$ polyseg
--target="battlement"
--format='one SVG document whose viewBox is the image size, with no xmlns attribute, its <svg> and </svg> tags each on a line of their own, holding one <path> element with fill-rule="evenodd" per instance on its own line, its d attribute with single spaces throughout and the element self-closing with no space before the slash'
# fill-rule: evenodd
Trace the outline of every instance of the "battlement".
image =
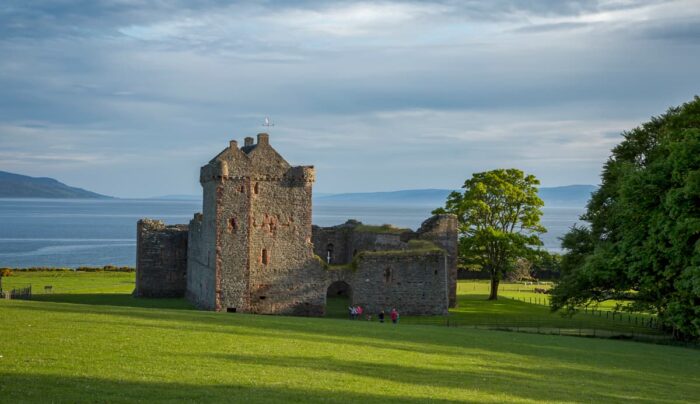
<svg viewBox="0 0 700 404">
<path fill-rule="evenodd" d="M 315 181 L 315 170 L 313 166 L 290 166 L 270 144 L 269 133 L 258 133 L 256 144 L 252 137 L 245 137 L 243 146 L 239 148 L 236 140 L 229 141 L 229 147 L 221 152 L 200 169 L 200 183 L 204 184 L 211 181 L 219 182 L 226 181 L 273 181 L 282 182 L 289 186 L 305 186 Z"/>
</svg>

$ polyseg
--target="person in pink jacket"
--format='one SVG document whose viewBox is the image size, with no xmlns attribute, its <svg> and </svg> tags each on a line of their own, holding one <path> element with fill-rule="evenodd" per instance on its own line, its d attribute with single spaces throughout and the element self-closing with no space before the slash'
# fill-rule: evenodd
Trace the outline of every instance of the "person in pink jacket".
<svg viewBox="0 0 700 404">
<path fill-rule="evenodd" d="M 399 319 L 399 315 L 398 311 L 394 308 L 393 308 L 390 313 L 390 317 L 391 319 L 393 324 L 395 325 L 397 324 Z"/>
</svg>

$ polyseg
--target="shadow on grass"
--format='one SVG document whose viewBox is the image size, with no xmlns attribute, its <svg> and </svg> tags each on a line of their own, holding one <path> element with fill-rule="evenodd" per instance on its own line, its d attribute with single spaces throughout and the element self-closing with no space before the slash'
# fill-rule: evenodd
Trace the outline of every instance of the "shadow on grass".
<svg viewBox="0 0 700 404">
<path fill-rule="evenodd" d="M 47 401 L 76 402 L 92 401 L 107 402 L 164 402 L 177 401 L 200 402 L 355 402 L 370 403 L 393 402 L 455 402 L 487 400 L 511 400 L 608 402 L 630 400 L 637 402 L 689 402 L 692 398 L 672 389 L 667 378 L 655 379 L 653 375 L 635 374 L 612 378 L 605 373 L 593 370 L 571 369 L 551 369 L 535 372 L 526 366 L 515 364 L 481 366 L 467 369 L 463 366 L 452 369 L 440 368 L 424 368 L 412 366 L 318 357 L 245 355 L 219 355 L 209 358 L 228 362 L 232 366 L 247 365 L 264 366 L 270 371 L 280 368 L 291 368 L 302 374 L 325 372 L 339 383 L 322 390 L 310 387 L 287 387 L 282 379 L 274 379 L 253 385 L 243 384 L 233 376 L 229 381 L 217 376 L 210 382 L 173 383 L 156 381 L 111 380 L 97 377 L 77 377 L 64 375 L 0 373 L 0 396 L 3 402 L 43 402 Z M 342 382 L 343 375 L 366 377 L 375 389 L 374 393 L 350 391 Z M 396 396 L 396 390 L 384 392 L 384 387 L 388 382 L 405 384 L 407 392 Z M 452 394 L 454 400 L 436 398 L 439 392 L 425 396 L 434 388 L 444 388 Z M 575 383 L 557 383 L 556 380 L 579 381 Z M 184 372 L 180 379 L 188 380 L 188 374 Z"/>
<path fill-rule="evenodd" d="M 84 315 L 105 314 L 146 321 L 128 321 L 136 336 L 140 327 L 157 328 L 182 336 L 187 330 L 216 333 L 219 340 L 235 341 L 236 333 L 301 341 L 305 343 L 349 344 L 362 351 L 398 350 L 435 355 L 447 355 L 454 360 L 454 365 L 431 366 L 429 358 L 421 358 L 426 362 L 411 364 L 391 363 L 391 359 L 363 361 L 329 355 L 324 357 L 314 356 L 208 352 L 193 353 L 190 363 L 220 361 L 232 365 L 257 365 L 298 369 L 304 371 L 323 371 L 371 378 L 373 384 L 381 387 L 382 381 L 463 390 L 468 401 L 468 390 L 479 390 L 492 395 L 508 394 L 512 397 L 532 400 L 619 401 L 676 402 L 685 400 L 689 391 L 698 391 L 700 370 L 697 352 L 673 347 L 650 347 L 648 351 L 637 343 L 579 339 L 419 326 L 397 326 L 339 320 L 213 313 L 178 310 L 142 310 L 125 307 L 100 307 L 85 305 L 34 304 L 30 302 L 18 302 L 10 305 L 16 309 L 69 313 Z M 109 380 L 42 376 L 0 375 L 0 397 L 16 398 L 5 393 L 14 390 L 5 380 L 14 380 L 27 386 L 46 377 L 51 393 L 68 401 L 82 401 L 70 398 L 71 389 L 81 388 L 81 394 L 87 394 L 81 384 L 87 385 L 92 393 L 99 392 L 99 401 L 146 400 L 150 397 L 165 400 L 210 401 L 234 398 L 243 402 L 248 398 L 263 401 L 348 401 L 377 402 L 392 401 L 415 402 L 420 400 L 414 397 L 384 397 L 380 388 L 376 394 L 290 389 L 282 387 L 253 387 L 234 384 L 202 386 L 188 384 L 115 382 Z M 115 321 L 108 316 L 82 316 L 78 319 L 98 326 Z M 141 391 L 144 395 L 116 395 L 115 390 Z M 479 365 L 467 366 L 473 359 Z M 683 370 L 672 370 L 681 366 Z"/>
<path fill-rule="evenodd" d="M 86 305 L 105 306 L 115 306 L 145 308 L 182 309 L 194 309 L 193 305 L 183 298 L 135 298 L 131 294 L 107 293 L 101 294 L 41 294 L 33 295 L 31 300 L 36 301 L 63 303 L 69 303 Z"/>
<path fill-rule="evenodd" d="M 573 355 L 572 363 L 578 361 L 580 356 L 592 358 L 591 353 L 606 344 L 617 344 L 614 351 L 606 349 L 608 357 L 621 359 L 637 357 L 638 342 L 602 340 L 590 338 L 577 338 L 532 334 L 477 330 L 462 328 L 437 327 L 430 325 L 392 325 L 373 322 L 318 318 L 219 313 L 193 310 L 136 310 L 132 308 L 171 308 L 149 304 L 162 304 L 163 299 L 135 299 L 128 295 L 119 295 L 117 301 L 123 300 L 121 305 L 110 304 L 107 298 L 103 301 L 104 306 L 85 304 L 77 305 L 16 305 L 15 309 L 86 315 L 91 314 L 108 314 L 120 317 L 159 322 L 148 324 L 153 327 L 176 331 L 184 327 L 211 332 L 234 333 L 284 334 L 293 337 L 325 343 L 344 343 L 349 338 L 362 339 L 363 346 L 433 353 L 442 347 L 447 351 L 457 348 L 467 350 L 475 343 L 474 338 L 483 337 L 490 333 L 507 334 L 512 341 L 504 346 L 499 346 L 499 351 L 524 356 L 540 356 L 566 362 Z M 659 345 L 658 349 L 676 350 L 685 348 Z M 185 300 L 171 299 L 179 304 L 188 305 Z M 166 324 L 162 321 L 180 323 L 175 325 Z M 68 303 L 78 303 L 69 299 Z M 454 338 L 460 334 L 462 338 Z M 231 327 L 229 332 L 225 327 Z"/>
<path fill-rule="evenodd" d="M 427 398 L 422 399 L 408 396 L 393 396 L 343 391 L 327 391 L 271 386 L 252 386 L 237 384 L 233 380 L 228 384 L 198 385 L 179 383 L 121 381 L 108 380 L 92 377 L 79 377 L 48 375 L 0 373 L 0 394 L 4 402 L 43 402 L 57 400 L 63 402 L 81 402 L 85 401 L 106 402 L 170 402 L 175 401 L 198 402 L 296 402 L 300 403 L 313 402 L 330 402 L 345 403 L 349 402 L 376 403 L 396 402 L 407 403 L 426 402 Z M 440 400 L 431 398 L 430 402 L 458 402 L 449 400 Z M 40 386 L 35 389 L 29 386 Z"/>
<path fill-rule="evenodd" d="M 534 371 L 530 365 L 515 363 L 484 363 L 478 366 L 457 365 L 453 367 L 429 367 L 391 363 L 380 363 L 331 357 L 279 356 L 269 355 L 217 354 L 211 358 L 228 361 L 233 365 L 257 365 L 295 369 L 295 373 L 314 372 L 329 372 L 370 378 L 380 387 L 383 381 L 432 388 L 450 388 L 464 391 L 461 400 L 470 400 L 469 392 L 477 392 L 493 397 L 505 394 L 510 396 L 502 399 L 520 399 L 540 401 L 572 401 L 609 402 L 624 399 L 632 399 L 638 402 L 676 401 L 684 398 L 682 393 L 665 391 L 674 377 L 660 377 L 632 371 L 620 373 L 613 379 L 605 366 L 600 369 L 562 366 Z M 578 380 L 579 383 L 552 383 L 556 380 Z"/>
</svg>

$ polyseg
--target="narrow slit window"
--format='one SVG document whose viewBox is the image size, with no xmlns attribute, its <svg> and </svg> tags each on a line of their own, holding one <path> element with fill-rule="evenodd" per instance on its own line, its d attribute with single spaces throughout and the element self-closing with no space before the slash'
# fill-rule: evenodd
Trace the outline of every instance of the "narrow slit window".
<svg viewBox="0 0 700 404">
<path fill-rule="evenodd" d="M 257 194 L 259 193 L 259 183 L 255 183 L 254 188 L 254 193 Z"/>
<path fill-rule="evenodd" d="M 269 254 L 267 250 L 268 249 L 262 249 L 261 256 L 261 261 L 263 265 L 268 265 L 269 263 Z"/>
<path fill-rule="evenodd" d="M 331 243 L 330 242 L 327 246 L 327 253 L 326 255 L 327 263 L 330 264 L 332 263 L 333 259 L 334 245 Z"/>
<path fill-rule="evenodd" d="M 231 217 L 233 218 L 230 218 L 228 228 L 230 233 L 231 232 L 235 232 L 237 229 L 237 222 L 235 217 Z"/>
<path fill-rule="evenodd" d="M 391 269 L 389 268 L 385 268 L 384 273 L 384 282 L 386 283 L 390 283 L 392 280 L 392 276 Z"/>
</svg>

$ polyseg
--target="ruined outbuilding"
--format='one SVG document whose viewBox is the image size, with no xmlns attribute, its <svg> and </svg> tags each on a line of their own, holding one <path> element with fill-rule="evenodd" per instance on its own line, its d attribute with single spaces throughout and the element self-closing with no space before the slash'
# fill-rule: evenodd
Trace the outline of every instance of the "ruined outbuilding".
<svg viewBox="0 0 700 404">
<path fill-rule="evenodd" d="M 312 186 L 316 176 L 313 166 L 291 166 L 270 146 L 268 134 L 259 134 L 256 142 L 248 137 L 240 148 L 235 140 L 200 170 L 200 182 L 203 188 L 203 209 L 186 225 L 165 226 L 162 222 L 144 219 L 137 224 L 137 270 L 135 295 L 143 297 L 184 296 L 201 309 L 234 312 L 319 316 L 325 314 L 326 296 L 347 295 L 352 305 L 362 305 L 369 314 L 395 307 L 405 314 L 444 314 L 456 304 L 456 280 L 457 224 L 455 215 L 436 215 L 430 218 L 416 231 L 385 226 L 368 226 L 356 221 L 325 228 L 312 226 Z"/>
</svg>

